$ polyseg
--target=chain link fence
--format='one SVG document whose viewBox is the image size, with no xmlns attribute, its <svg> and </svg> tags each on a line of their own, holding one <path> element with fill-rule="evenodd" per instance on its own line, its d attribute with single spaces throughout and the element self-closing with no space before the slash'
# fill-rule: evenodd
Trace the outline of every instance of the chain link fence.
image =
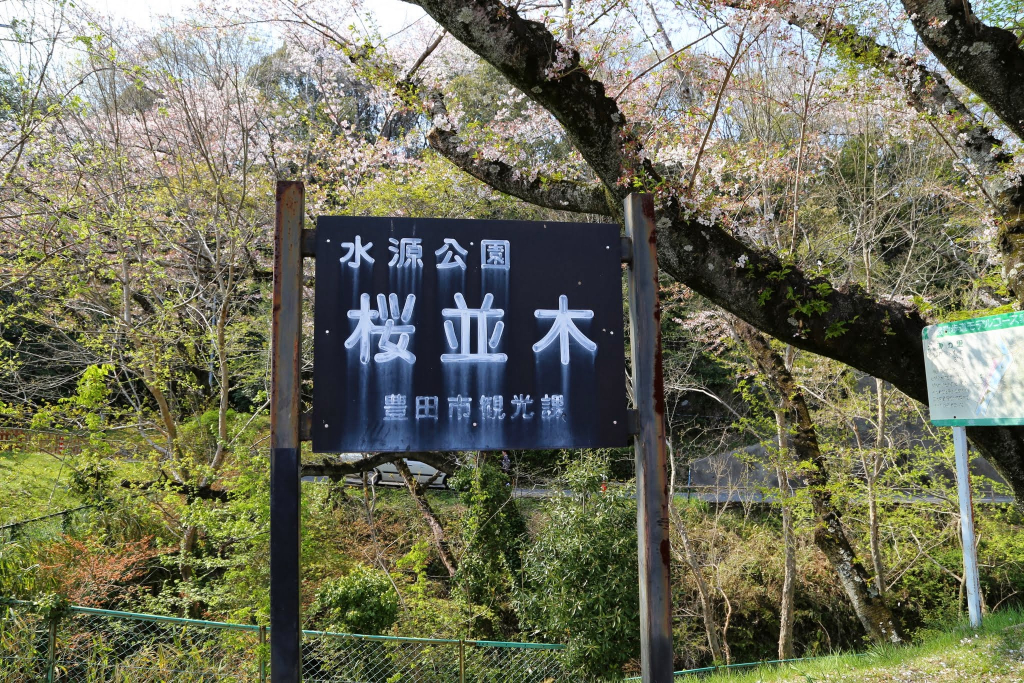
<svg viewBox="0 0 1024 683">
<path fill-rule="evenodd" d="M 270 681 L 267 627 L 232 624 L 75 607 L 48 616 L 33 603 L 5 600 L 0 605 L 0 680 L 9 683 L 130 683 L 173 681 L 177 683 L 260 682 Z M 304 631 L 302 647 L 303 680 L 312 683 L 551 683 L 568 680 L 561 668 L 559 645 L 373 636 Z"/>
<path fill-rule="evenodd" d="M 65 536 L 74 536 L 79 529 L 87 528 L 97 504 L 81 506 L 29 519 L 0 524 L 0 543 L 9 543 L 14 542 L 29 543 L 55 539 Z"/>
<path fill-rule="evenodd" d="M 40 430 L 5 427 L 0 429 L 0 451 L 15 450 L 36 450 L 55 454 L 70 453 L 79 454 L 87 441 L 86 435 L 49 430 Z"/>
</svg>

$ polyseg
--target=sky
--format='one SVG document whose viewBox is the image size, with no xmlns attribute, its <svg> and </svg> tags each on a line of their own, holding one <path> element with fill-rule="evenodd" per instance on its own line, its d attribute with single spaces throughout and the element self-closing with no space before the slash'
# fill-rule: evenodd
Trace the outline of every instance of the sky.
<svg viewBox="0 0 1024 683">
<path fill-rule="evenodd" d="M 175 16 L 181 14 L 187 8 L 196 4 L 193 0 L 160 0 L 156 2 L 152 0 L 83 0 L 82 4 L 90 6 L 116 17 L 124 19 L 144 27 L 151 27 L 158 16 Z M 365 5 L 374 15 L 385 36 L 399 31 L 424 15 L 423 10 L 415 6 L 400 0 L 370 0 Z"/>
</svg>

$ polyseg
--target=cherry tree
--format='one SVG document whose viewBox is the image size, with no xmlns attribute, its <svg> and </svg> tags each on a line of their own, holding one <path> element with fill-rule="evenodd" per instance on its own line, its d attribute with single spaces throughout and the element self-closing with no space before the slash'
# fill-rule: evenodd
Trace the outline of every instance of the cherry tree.
<svg viewBox="0 0 1024 683">
<path fill-rule="evenodd" d="M 498 189 L 531 202 L 583 212 L 617 215 L 619 202 L 632 190 L 654 191 L 659 195 L 659 255 L 665 272 L 758 329 L 800 349 L 833 358 L 887 382 L 918 401 L 927 402 L 920 336 L 926 320 L 916 308 L 891 297 L 872 297 L 860 283 L 832 282 L 825 276 L 795 265 L 787 255 L 738 235 L 723 217 L 718 201 L 704 201 L 690 189 L 690 178 L 668 175 L 647 150 L 644 126 L 629 117 L 629 106 L 614 97 L 621 89 L 609 75 L 616 63 L 609 58 L 590 63 L 586 49 L 560 40 L 548 19 L 536 18 L 496 1 L 424 0 L 416 3 L 456 39 L 500 72 L 521 94 L 553 116 L 599 186 L 584 177 L 571 179 L 517 168 L 460 141 L 462 132 L 442 119 L 429 136 L 432 144 L 456 165 Z M 1015 197 L 1022 196 L 1002 170 L 1012 158 L 986 123 L 963 104 L 938 71 L 841 26 L 834 26 L 835 15 L 788 3 L 781 6 L 747 5 L 723 15 L 739 29 L 726 53 L 741 54 L 740 40 L 780 17 L 822 37 L 828 46 L 841 42 L 891 75 L 904 90 L 911 105 L 936 118 L 941 129 L 957 131 L 949 138 L 996 187 L 986 193 L 1001 204 L 999 244 L 1009 287 L 1016 292 Z M 1019 59 L 1015 37 L 1007 31 L 968 21 L 961 11 L 907 3 L 913 28 L 957 76 L 990 104 L 1011 135 L 1019 135 L 1011 65 Z M 1024 490 L 1024 431 L 1013 426 L 968 430 L 973 441 L 997 466 L 1016 492 Z M 957 59 L 974 45 L 984 46 L 985 60 Z M 584 33 L 576 30 L 573 41 L 580 42 Z M 621 57 L 626 47 L 612 53 Z"/>
<path fill-rule="evenodd" d="M 79 28 L 92 32 L 65 76 L 74 85 L 79 107 L 61 117 L 30 147 L 31 159 L 16 176 L 23 191 L 15 204 L 19 218 L 5 220 L 4 230 L 22 246 L 21 258 L 6 262 L 4 286 L 12 294 L 7 312 L 46 330 L 63 364 L 80 372 L 92 364 L 113 368 L 111 418 L 120 417 L 144 440 L 156 483 L 139 484 L 168 491 L 159 505 L 179 546 L 178 563 L 182 579 L 192 578 L 196 566 L 193 554 L 202 530 L 202 500 L 222 498 L 220 474 L 244 426 L 232 417 L 232 393 L 245 392 L 258 409 L 264 382 L 265 286 L 269 275 L 268 225 L 271 178 L 266 162 L 268 105 L 257 89 L 265 51 L 255 40 L 225 39 L 185 21 L 142 36 L 81 17 Z M 59 403 L 41 411 L 62 420 Z M 103 420 L 89 424 L 103 430 Z"/>
</svg>

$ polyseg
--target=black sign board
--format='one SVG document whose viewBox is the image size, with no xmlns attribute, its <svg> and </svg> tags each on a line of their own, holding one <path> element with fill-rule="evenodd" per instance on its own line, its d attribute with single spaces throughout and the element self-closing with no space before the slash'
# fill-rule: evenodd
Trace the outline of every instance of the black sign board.
<svg viewBox="0 0 1024 683">
<path fill-rule="evenodd" d="M 317 224 L 314 345 L 313 451 L 322 452 L 481 450 L 626 446 L 627 442 L 620 237 L 618 225 L 438 219 L 320 217 Z"/>
</svg>

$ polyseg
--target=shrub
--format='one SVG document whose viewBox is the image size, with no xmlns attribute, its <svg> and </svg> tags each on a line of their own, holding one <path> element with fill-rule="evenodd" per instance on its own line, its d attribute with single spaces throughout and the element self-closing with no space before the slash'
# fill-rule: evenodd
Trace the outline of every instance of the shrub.
<svg viewBox="0 0 1024 683">
<path fill-rule="evenodd" d="M 399 606 L 398 597 L 389 578 L 382 572 L 360 565 L 343 577 L 324 581 L 316 595 L 312 608 L 314 623 L 323 630 L 372 635 L 380 635 L 392 626 L 397 619 Z"/>
<path fill-rule="evenodd" d="M 519 616 L 522 624 L 533 632 L 527 635 L 566 643 L 565 663 L 581 677 L 619 680 L 623 665 L 639 654 L 639 601 L 637 575 L 636 505 L 632 489 L 620 488 L 600 492 L 601 476 L 586 476 L 603 467 L 595 458 L 586 458 L 581 462 L 569 467 L 564 484 L 570 487 L 574 495 L 554 497 L 548 505 L 548 520 L 523 558 L 523 585 L 518 597 Z"/>
</svg>

